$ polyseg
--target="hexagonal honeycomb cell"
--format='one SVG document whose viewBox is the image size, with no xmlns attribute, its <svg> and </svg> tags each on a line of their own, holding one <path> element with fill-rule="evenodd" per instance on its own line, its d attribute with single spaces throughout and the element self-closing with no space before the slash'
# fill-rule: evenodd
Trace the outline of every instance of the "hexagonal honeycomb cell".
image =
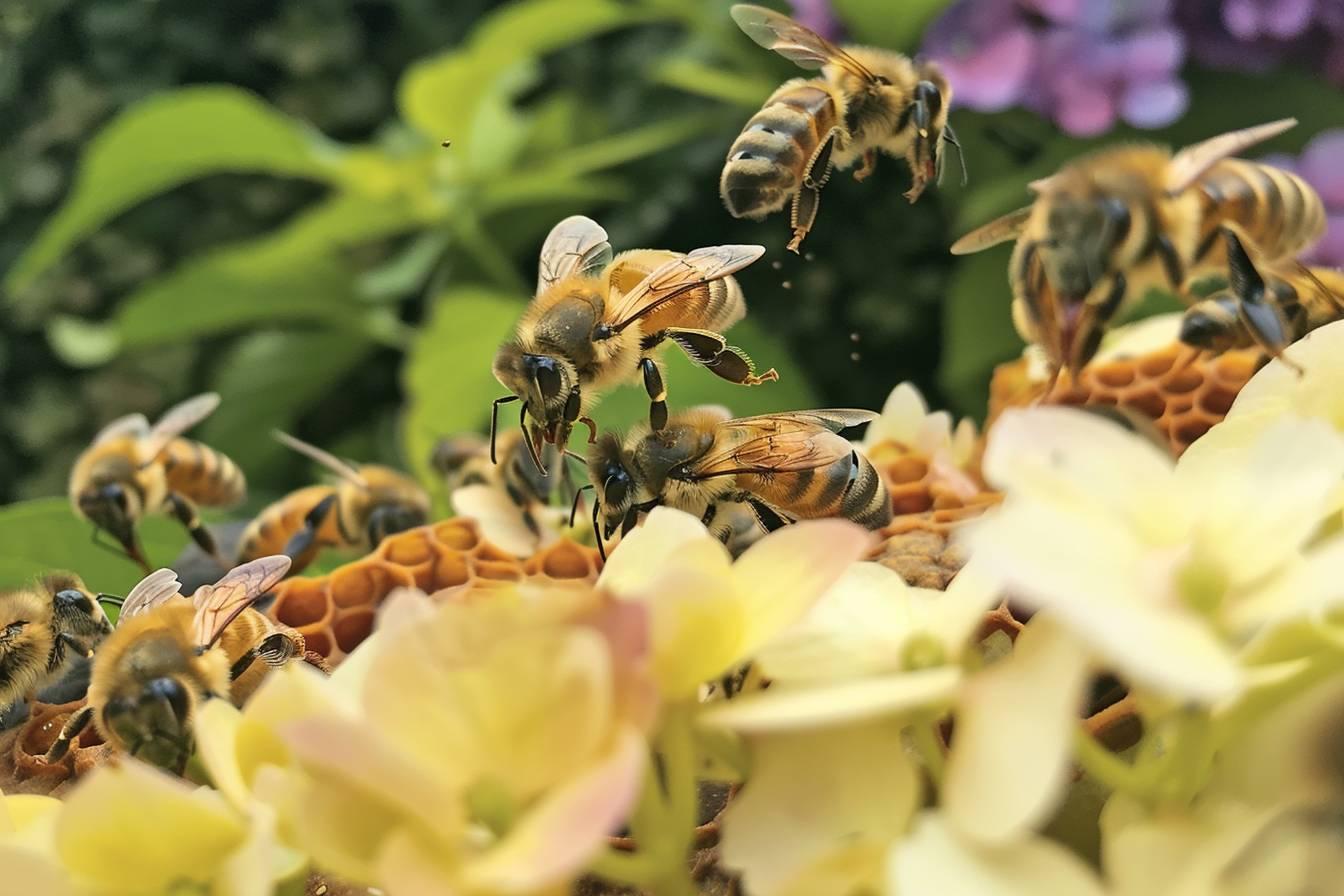
<svg viewBox="0 0 1344 896">
<path fill-rule="evenodd" d="M 68 755 L 58 763 L 47 763 L 44 757 L 71 714 L 85 704 L 83 700 L 57 705 L 38 703 L 31 707 L 29 720 L 0 737 L 0 791 L 7 793 L 29 793 L 61 795 L 74 780 L 101 762 L 110 752 L 93 725 L 88 726 L 75 741 Z"/>
<path fill-rule="evenodd" d="M 485 540 L 474 520 L 456 518 L 402 532 L 385 539 L 372 554 L 340 567 L 321 577 L 294 577 L 281 583 L 267 612 L 271 618 L 300 632 L 308 648 L 335 666 L 372 632 L 377 607 L 390 592 L 401 587 L 417 587 L 441 600 L 462 598 L 470 593 L 508 586 L 518 582 L 595 581 L 601 565 L 597 551 L 562 538 L 523 561 Z"/>
<path fill-rule="evenodd" d="M 1179 343 L 1140 354 L 1097 360 L 1084 369 L 1074 385 L 1064 373 L 1050 403 L 1077 405 L 1110 405 L 1135 411 L 1154 421 L 1159 431 L 1167 438 L 1173 455 L 1179 456 L 1192 442 L 1225 417 L 1239 391 L 1267 359 L 1257 348 L 1195 357 L 1191 349 Z M 1005 408 L 1027 405 L 1044 394 L 1046 383 L 1032 376 L 1029 361 L 1025 358 L 998 366 L 993 373 L 987 427 Z"/>
</svg>

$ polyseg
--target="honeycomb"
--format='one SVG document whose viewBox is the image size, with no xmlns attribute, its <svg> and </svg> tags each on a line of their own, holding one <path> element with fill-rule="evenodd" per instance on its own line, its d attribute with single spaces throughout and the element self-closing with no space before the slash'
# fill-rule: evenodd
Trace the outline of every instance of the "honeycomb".
<svg viewBox="0 0 1344 896">
<path fill-rule="evenodd" d="M 1050 403 L 1077 405 L 1110 405 L 1134 411 L 1154 421 L 1159 431 L 1167 438 L 1173 455 L 1177 456 L 1225 416 L 1241 388 L 1267 359 L 1258 349 L 1230 351 L 1216 356 L 1202 355 L 1192 360 L 1192 350 L 1179 342 L 1138 354 L 1113 356 L 1095 361 L 1082 371 L 1076 384 L 1069 383 L 1068 373 L 1064 373 Z M 998 366 L 991 379 L 988 427 L 1005 408 L 1027 405 L 1043 395 L 1046 383 L 1033 374 L 1031 361 L 1027 357 Z"/>
<path fill-rule="evenodd" d="M 0 737 L 0 791 L 7 793 L 30 793 L 60 796 L 80 776 L 102 761 L 110 752 L 93 725 L 89 725 L 75 742 L 65 759 L 51 765 L 43 758 L 71 714 L 85 703 L 83 699 L 58 705 L 37 703 L 32 706 L 28 721 Z"/>
<path fill-rule="evenodd" d="M 523 561 L 485 540 L 476 521 L 457 518 L 401 532 L 384 540 L 374 553 L 342 566 L 321 577 L 294 577 L 281 582 L 267 614 L 273 619 L 298 631 L 304 637 L 307 648 L 335 666 L 372 632 L 376 608 L 391 591 L 401 587 L 416 587 L 441 599 L 454 599 L 519 582 L 595 581 L 601 565 L 596 550 L 562 538 Z"/>
</svg>

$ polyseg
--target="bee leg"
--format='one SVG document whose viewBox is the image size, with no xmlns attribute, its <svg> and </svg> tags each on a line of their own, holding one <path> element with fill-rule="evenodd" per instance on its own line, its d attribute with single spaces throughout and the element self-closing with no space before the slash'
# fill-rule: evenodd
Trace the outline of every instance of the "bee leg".
<svg viewBox="0 0 1344 896">
<path fill-rule="evenodd" d="M 261 659 L 267 666 L 280 667 L 298 654 L 298 646 L 290 636 L 283 632 L 275 632 L 265 638 L 241 656 L 230 668 L 230 681 L 236 680 L 244 674 L 256 660 Z"/>
<path fill-rule="evenodd" d="M 789 524 L 790 520 L 780 514 L 764 502 L 752 495 L 748 494 L 742 497 L 743 502 L 747 504 L 755 516 L 758 522 L 767 533 L 772 532 Z"/>
<path fill-rule="evenodd" d="M 677 344 L 691 361 L 705 367 L 718 376 L 731 382 L 750 386 L 778 380 L 778 374 L 773 368 L 756 376 L 754 362 L 741 349 L 727 344 L 725 337 L 712 331 L 686 328 L 669 328 L 661 335 Z"/>
<path fill-rule="evenodd" d="M 511 501 L 518 507 L 525 525 L 534 536 L 541 536 L 540 528 L 535 518 L 529 509 L 530 501 L 513 483 L 505 483 L 505 490 Z M 562 465 L 561 470 L 568 470 L 567 466 Z"/>
<path fill-rule="evenodd" d="M 877 160 L 877 152 L 873 148 L 864 152 L 861 159 L 861 164 L 853 173 L 854 180 L 860 182 L 864 181 L 874 173 Z"/>
<path fill-rule="evenodd" d="M 829 179 L 832 169 L 831 156 L 842 131 L 837 127 L 832 129 L 820 144 L 805 168 L 799 190 L 794 197 L 791 209 L 791 225 L 794 232 L 787 249 L 800 255 L 800 245 L 814 223 L 819 205 L 820 190 Z"/>
<path fill-rule="evenodd" d="M 701 518 L 702 524 L 708 529 L 711 525 L 718 511 L 718 507 L 717 503 L 710 503 Z"/>
<path fill-rule="evenodd" d="M 73 740 L 77 739 L 93 718 L 93 707 L 86 704 L 70 716 L 57 737 L 45 755 L 45 761 L 49 763 L 59 762 L 65 757 Z"/>
<path fill-rule="evenodd" d="M 193 540 L 205 553 L 214 559 L 224 568 L 229 568 L 231 564 L 221 556 L 213 536 L 200 520 L 195 505 L 180 494 L 169 492 L 165 500 L 167 506 L 173 516 L 187 529 Z"/>
<path fill-rule="evenodd" d="M 88 644 L 84 642 L 67 632 L 63 632 L 58 635 L 58 639 L 63 645 L 71 650 L 76 654 L 88 658 L 93 656 L 93 648 Z"/>
<path fill-rule="evenodd" d="M 640 365 L 646 391 L 651 401 L 649 417 L 651 429 L 655 431 L 660 431 L 665 428 L 668 418 L 668 411 L 666 401 L 666 391 L 661 372 L 653 359 L 646 357 L 641 360 Z"/>
<path fill-rule="evenodd" d="M 323 499 L 309 511 L 305 517 L 303 527 L 290 538 L 282 552 L 291 559 L 299 557 L 314 547 L 317 534 L 335 506 L 338 495 L 333 493 Z"/>
</svg>

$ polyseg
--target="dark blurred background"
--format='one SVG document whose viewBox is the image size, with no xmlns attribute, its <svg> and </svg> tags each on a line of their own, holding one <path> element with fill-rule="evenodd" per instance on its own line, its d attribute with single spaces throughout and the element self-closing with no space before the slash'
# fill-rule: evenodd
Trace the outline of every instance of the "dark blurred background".
<svg viewBox="0 0 1344 896">
<path fill-rule="evenodd" d="M 1099 142 L 1138 137 L 1180 144 L 1287 114 L 1302 125 L 1264 150 L 1305 171 L 1336 209 L 1344 210 L 1339 134 L 1328 130 L 1344 121 L 1344 4 L 1339 0 L 837 0 L 774 4 L 829 36 L 927 54 L 945 63 L 957 92 L 952 119 L 965 147 L 969 185 L 951 158 L 945 183 L 909 206 L 905 166 L 887 157 L 862 185 L 840 171 L 827 186 L 804 259 L 786 253 L 787 213 L 753 224 L 724 213 L 716 185 L 729 143 L 775 85 L 802 72 L 743 37 L 720 0 L 454 0 L 267 0 L 206 4 L 176 0 L 58 0 L 0 5 L 0 114 L 7 126 L 0 157 L 0 321 L 0 501 L 63 495 L 68 467 L 102 422 L 133 410 L 151 414 L 206 388 L 221 392 L 224 406 L 194 434 L 235 457 L 250 476 L 253 507 L 310 477 L 308 465 L 269 438 L 278 426 L 350 458 L 404 463 L 422 473 L 436 436 L 484 426 L 496 386 L 488 362 L 536 283 L 536 253 L 550 225 L 570 213 L 591 214 L 606 226 L 616 249 L 650 246 L 680 250 L 727 242 L 762 242 L 769 254 L 740 276 L 752 314 L 732 339 L 785 376 L 779 384 L 744 391 L 675 365 L 670 386 L 673 405 L 720 399 L 742 414 L 814 403 L 877 408 L 898 381 L 913 380 L 934 405 L 980 416 L 991 366 L 1021 350 L 1009 324 L 1004 249 L 956 260 L 945 249 L 960 232 L 1025 202 L 1024 184 Z M 605 403 L 598 420 L 619 427 L 645 407 L 636 388 Z M 1322 253 L 1344 255 L 1338 223 Z"/>
</svg>

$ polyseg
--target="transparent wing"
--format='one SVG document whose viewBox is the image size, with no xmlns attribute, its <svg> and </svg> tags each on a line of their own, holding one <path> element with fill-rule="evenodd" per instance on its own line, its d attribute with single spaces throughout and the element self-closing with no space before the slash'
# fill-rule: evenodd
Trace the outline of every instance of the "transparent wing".
<svg viewBox="0 0 1344 896">
<path fill-rule="evenodd" d="M 804 69 L 814 70 L 833 63 L 868 81 L 877 80 L 872 72 L 843 50 L 809 29 L 778 12 L 757 5 L 740 4 L 732 6 L 729 13 L 743 32 L 759 45 L 780 54 Z"/>
<path fill-rule="evenodd" d="M 205 393 L 183 401 L 166 411 L 149 432 L 144 450 L 146 462 L 155 458 L 164 450 L 170 441 L 207 417 L 218 407 L 221 398 L 215 393 Z"/>
<path fill-rule="evenodd" d="M 784 429 L 821 428 L 837 433 L 846 429 L 871 422 L 881 415 L 877 412 L 863 409 L 839 408 L 768 414 L 736 419 L 729 422 L 742 425 L 771 425 L 777 432 Z"/>
<path fill-rule="evenodd" d="M 281 555 L 273 555 L 254 560 L 233 569 L 213 585 L 206 585 L 197 590 L 193 598 L 196 609 L 193 628 L 196 644 L 203 649 L 212 646 L 231 622 L 248 607 L 277 584 L 290 569 L 291 558 Z"/>
<path fill-rule="evenodd" d="M 1166 190 L 1171 194 L 1179 193 L 1189 186 L 1219 160 L 1233 156 L 1250 147 L 1285 132 L 1298 124 L 1295 118 L 1288 118 L 1253 127 L 1229 132 L 1185 148 L 1175 154 L 1168 165 L 1165 180 Z"/>
<path fill-rule="evenodd" d="M 181 585 L 177 575 L 172 569 L 162 568 L 151 573 L 135 585 L 122 604 L 118 618 L 118 624 L 127 619 L 148 612 L 180 594 Z"/>
<path fill-rule="evenodd" d="M 351 465 L 329 453 L 289 434 L 279 431 L 273 431 L 273 436 L 280 442 L 295 451 L 313 460 L 343 478 L 363 488 L 368 488 L 367 483 L 361 474 Z"/>
<path fill-rule="evenodd" d="M 712 450 L 693 465 L 692 471 L 698 479 L 725 475 L 791 473 L 822 468 L 850 455 L 854 449 L 848 441 L 828 429 L 802 426 L 791 417 L 775 422 L 764 418 L 728 421 L 716 430 L 716 443 L 722 440 L 726 447 L 716 451 Z"/>
<path fill-rule="evenodd" d="M 756 245 L 724 245 L 698 249 L 673 259 L 659 266 L 613 305 L 608 316 L 608 324 L 618 333 L 636 320 L 650 313 L 701 285 L 729 276 L 760 258 L 765 252 L 764 247 Z"/>
<path fill-rule="evenodd" d="M 147 435 L 150 431 L 148 422 L 144 414 L 136 413 L 117 418 L 105 425 L 94 438 L 93 444 L 97 444 L 114 439 L 126 436 L 141 438 Z"/>
<path fill-rule="evenodd" d="M 1009 240 L 1015 240 L 1023 231 L 1031 212 L 1032 206 L 1026 206 L 1004 215 L 970 232 L 954 242 L 950 250 L 953 255 L 963 255 L 975 253 Z"/>
<path fill-rule="evenodd" d="M 561 279 L 574 274 L 593 275 L 610 263 L 613 256 L 607 234 L 603 228 L 591 219 L 583 216 L 571 216 L 558 223 L 550 232 L 541 250 L 537 290 L 538 294 Z"/>
</svg>

